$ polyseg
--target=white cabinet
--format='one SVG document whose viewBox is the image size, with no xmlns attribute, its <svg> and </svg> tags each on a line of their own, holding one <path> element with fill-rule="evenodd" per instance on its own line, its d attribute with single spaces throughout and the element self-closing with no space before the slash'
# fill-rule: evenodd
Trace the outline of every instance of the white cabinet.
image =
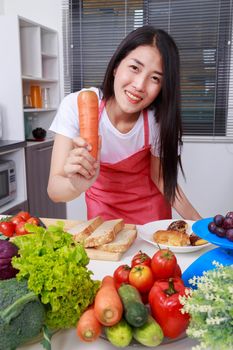
<svg viewBox="0 0 233 350">
<path fill-rule="evenodd" d="M 25 127 L 28 116 L 32 121 L 32 128 L 41 127 L 47 131 L 53 119 L 60 102 L 59 69 L 58 44 L 58 36 L 56 31 L 21 17 L 13 15 L 0 15 L 0 46 L 1 50 L 0 61 L 0 74 L 1 78 L 0 91 L 0 107 L 3 117 L 4 130 L 3 139 L 10 139 L 21 140 L 26 138 L 25 131 Z M 38 86 L 42 91 L 46 91 L 47 100 L 45 104 L 38 108 L 30 106 L 31 85 Z"/>
<path fill-rule="evenodd" d="M 59 71 L 58 42 L 58 36 L 56 31 L 16 15 L 0 15 L 0 110 L 2 118 L 3 130 L 2 140 L 6 140 L 25 141 L 26 122 L 28 118 L 31 119 L 33 129 L 37 127 L 42 127 L 47 131 L 53 119 L 60 102 Z M 0 208 L 0 212 L 6 211 L 12 207 L 28 200 L 27 199 L 25 153 L 24 146 L 8 152 L 1 152 L 1 144 L 0 146 L 0 159 L 11 159 L 15 161 L 16 166 L 17 188 L 17 198 L 13 201 Z M 31 85 L 38 86 L 42 89 L 46 88 L 49 93 L 49 99 L 44 107 L 38 108 L 32 108 L 24 105 L 26 101 L 24 97 L 30 95 Z"/>
<path fill-rule="evenodd" d="M 41 93 L 42 104 L 39 108 L 37 107 L 24 106 L 24 114 L 25 124 L 29 117 L 32 121 L 32 129 L 38 127 L 42 127 L 47 130 L 49 127 L 58 107 L 60 100 L 59 73 L 58 48 L 58 39 L 57 32 L 53 30 L 30 21 L 19 17 L 20 53 L 21 51 L 21 68 L 24 103 L 26 100 L 25 95 L 30 97 L 31 91 L 31 86 L 39 86 Z M 44 93 L 46 92 L 46 97 Z"/>
</svg>

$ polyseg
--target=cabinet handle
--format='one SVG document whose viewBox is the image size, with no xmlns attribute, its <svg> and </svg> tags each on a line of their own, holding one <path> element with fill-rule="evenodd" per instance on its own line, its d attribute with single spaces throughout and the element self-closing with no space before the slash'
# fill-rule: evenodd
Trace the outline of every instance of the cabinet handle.
<svg viewBox="0 0 233 350">
<path fill-rule="evenodd" d="M 50 149 L 53 147 L 49 146 L 47 147 L 46 147 L 38 149 L 39 153 L 40 152 L 48 150 L 52 150 Z"/>
</svg>

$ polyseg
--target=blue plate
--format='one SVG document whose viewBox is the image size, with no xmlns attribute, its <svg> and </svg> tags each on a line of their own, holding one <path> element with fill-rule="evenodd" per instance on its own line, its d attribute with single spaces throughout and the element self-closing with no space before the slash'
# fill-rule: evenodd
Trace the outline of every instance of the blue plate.
<svg viewBox="0 0 233 350">
<path fill-rule="evenodd" d="M 195 222 L 192 227 L 193 232 L 203 239 L 206 240 L 211 243 L 221 247 L 223 248 L 232 249 L 233 251 L 233 242 L 229 241 L 227 238 L 223 238 L 219 237 L 215 234 L 210 232 L 208 228 L 208 224 L 212 221 L 213 221 L 213 217 L 209 218 L 206 218 Z"/>
<path fill-rule="evenodd" d="M 195 276 L 202 276 L 204 271 L 206 271 L 211 270 L 215 268 L 215 265 L 213 265 L 213 261 L 216 261 L 224 266 L 233 264 L 233 250 L 231 249 L 227 249 L 219 247 L 212 250 L 206 252 L 197 259 L 183 272 L 182 276 L 185 286 L 193 288 L 195 288 L 195 287 L 189 284 L 189 280 Z"/>
</svg>

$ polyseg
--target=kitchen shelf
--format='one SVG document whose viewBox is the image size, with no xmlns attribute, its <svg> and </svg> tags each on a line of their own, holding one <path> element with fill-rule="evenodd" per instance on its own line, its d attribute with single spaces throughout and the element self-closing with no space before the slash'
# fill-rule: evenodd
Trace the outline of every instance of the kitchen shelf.
<svg viewBox="0 0 233 350">
<path fill-rule="evenodd" d="M 57 107 L 53 107 L 55 108 L 26 108 L 24 109 L 24 113 L 36 113 L 47 112 L 56 111 L 57 109 Z"/>
<path fill-rule="evenodd" d="M 51 58 L 55 58 L 59 57 L 55 54 L 50 54 L 42 52 L 42 54 L 41 52 L 42 57 L 50 59 L 50 58 L 53 59 Z"/>
<path fill-rule="evenodd" d="M 22 79 L 24 81 L 36 82 L 34 83 L 38 82 L 39 84 L 40 82 L 43 83 L 58 83 L 58 79 L 51 79 L 38 77 L 30 76 L 24 76 L 23 74 Z"/>
</svg>

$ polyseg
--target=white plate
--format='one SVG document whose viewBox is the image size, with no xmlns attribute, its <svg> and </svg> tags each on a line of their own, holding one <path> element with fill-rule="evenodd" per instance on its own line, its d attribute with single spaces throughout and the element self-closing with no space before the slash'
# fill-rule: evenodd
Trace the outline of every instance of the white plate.
<svg viewBox="0 0 233 350">
<path fill-rule="evenodd" d="M 154 233 L 158 230 L 166 230 L 169 225 L 173 222 L 177 220 L 174 219 L 172 220 L 163 220 L 151 222 L 144 225 L 139 225 L 137 226 L 139 237 L 144 240 L 157 247 L 159 245 L 155 242 L 154 242 L 152 237 Z M 176 253 L 190 253 L 195 251 L 200 250 L 210 245 L 210 243 L 207 243 L 202 245 L 196 246 L 174 246 L 162 244 L 159 244 L 160 249 L 161 248 L 168 248 L 172 251 Z M 191 234 L 193 232 L 192 229 L 192 225 L 193 225 L 195 221 L 187 220 L 184 221 L 188 224 L 187 234 Z"/>
</svg>

